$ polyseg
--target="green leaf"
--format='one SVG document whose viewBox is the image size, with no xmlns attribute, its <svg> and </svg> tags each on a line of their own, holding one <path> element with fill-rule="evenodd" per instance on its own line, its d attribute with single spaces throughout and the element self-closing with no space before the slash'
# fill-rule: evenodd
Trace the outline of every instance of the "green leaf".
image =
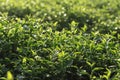
<svg viewBox="0 0 120 80">
<path fill-rule="evenodd" d="M 0 80 L 8 80 L 4 77 L 0 77 Z"/>
<path fill-rule="evenodd" d="M 65 54 L 63 50 L 62 53 L 61 51 L 58 55 L 59 58 L 64 57 Z"/>
<path fill-rule="evenodd" d="M 86 63 L 91 67 L 92 67 L 96 64 L 95 63 L 91 63 L 87 61 Z"/>
<path fill-rule="evenodd" d="M 7 80 L 14 80 L 12 73 L 9 71 L 7 71 Z"/>
<path fill-rule="evenodd" d="M 104 73 L 106 73 L 106 76 L 107 80 L 110 78 L 111 72 L 108 68 L 105 69 L 108 70 Z"/>
<path fill-rule="evenodd" d="M 93 68 L 92 72 L 97 71 L 105 69 L 101 67 L 96 67 L 94 68 Z"/>
<path fill-rule="evenodd" d="M 24 57 L 22 61 L 22 63 L 26 63 L 27 59 L 26 61 L 26 57 Z"/>
<path fill-rule="evenodd" d="M 33 50 L 31 48 L 32 55 L 37 55 L 37 53 Z"/>
<path fill-rule="evenodd" d="M 74 29 L 78 26 L 78 22 L 72 21 L 70 24 L 71 30 L 76 30 Z"/>
<path fill-rule="evenodd" d="M 57 26 L 58 22 L 56 21 L 53 25 L 55 28 Z"/>
<path fill-rule="evenodd" d="M 87 25 L 84 25 L 84 26 L 82 29 L 84 33 L 87 29 Z"/>
</svg>

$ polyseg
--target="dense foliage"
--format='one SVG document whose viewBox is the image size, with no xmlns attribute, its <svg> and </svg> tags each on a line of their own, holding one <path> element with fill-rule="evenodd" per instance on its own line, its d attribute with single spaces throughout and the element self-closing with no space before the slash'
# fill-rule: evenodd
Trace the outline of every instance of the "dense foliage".
<svg viewBox="0 0 120 80">
<path fill-rule="evenodd" d="M 0 78 L 3 80 L 13 80 L 13 78 L 16 80 L 119 80 L 120 78 L 120 20 L 120 0 L 61 0 L 63 1 L 57 0 L 0 0 L 0 58 Z"/>
</svg>

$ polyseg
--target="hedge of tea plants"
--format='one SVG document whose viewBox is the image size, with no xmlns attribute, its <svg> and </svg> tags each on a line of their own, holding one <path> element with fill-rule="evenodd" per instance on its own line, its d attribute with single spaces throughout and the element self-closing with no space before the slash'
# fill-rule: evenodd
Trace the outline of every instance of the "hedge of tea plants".
<svg viewBox="0 0 120 80">
<path fill-rule="evenodd" d="M 0 0 L 0 79 L 3 80 L 119 80 L 120 78 L 120 9 L 120 1 L 118 0 L 61 0 L 63 1 L 57 0 Z"/>
</svg>

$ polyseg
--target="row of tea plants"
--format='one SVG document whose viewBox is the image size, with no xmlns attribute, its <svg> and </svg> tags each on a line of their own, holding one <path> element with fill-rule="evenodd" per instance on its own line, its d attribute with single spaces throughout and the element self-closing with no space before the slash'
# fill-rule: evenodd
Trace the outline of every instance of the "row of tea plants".
<svg viewBox="0 0 120 80">
<path fill-rule="evenodd" d="M 119 0 L 103 0 L 99 1 L 93 0 L 67 0 L 69 1 L 63 0 L 64 1 L 56 0 L 52 1 L 52 0 L 12 0 L 0 0 L 1 5 L 0 6 L 0 79 L 5 80 L 63 80 L 119 80 L 120 78 L 120 21 Z"/>
</svg>

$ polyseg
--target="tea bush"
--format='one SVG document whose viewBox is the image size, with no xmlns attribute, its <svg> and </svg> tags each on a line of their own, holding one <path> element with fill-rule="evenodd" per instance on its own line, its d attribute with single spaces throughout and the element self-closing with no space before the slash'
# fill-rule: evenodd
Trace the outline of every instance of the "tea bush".
<svg viewBox="0 0 120 80">
<path fill-rule="evenodd" d="M 119 60 L 120 54 L 120 29 L 119 2 L 118 0 L 103 0 L 99 1 L 93 0 L 80 0 L 82 1 L 74 0 L 65 1 L 67 0 L 60 1 L 58 0 L 51 1 L 53 0 L 25 0 L 27 1 L 19 0 L 21 1 L 15 0 L 0 0 L 1 5 L 0 6 L 0 75 L 2 80 L 13 80 L 13 78 L 16 80 L 111 80 L 116 80 L 120 79 L 119 74 L 120 76 L 120 58 Z"/>
</svg>

